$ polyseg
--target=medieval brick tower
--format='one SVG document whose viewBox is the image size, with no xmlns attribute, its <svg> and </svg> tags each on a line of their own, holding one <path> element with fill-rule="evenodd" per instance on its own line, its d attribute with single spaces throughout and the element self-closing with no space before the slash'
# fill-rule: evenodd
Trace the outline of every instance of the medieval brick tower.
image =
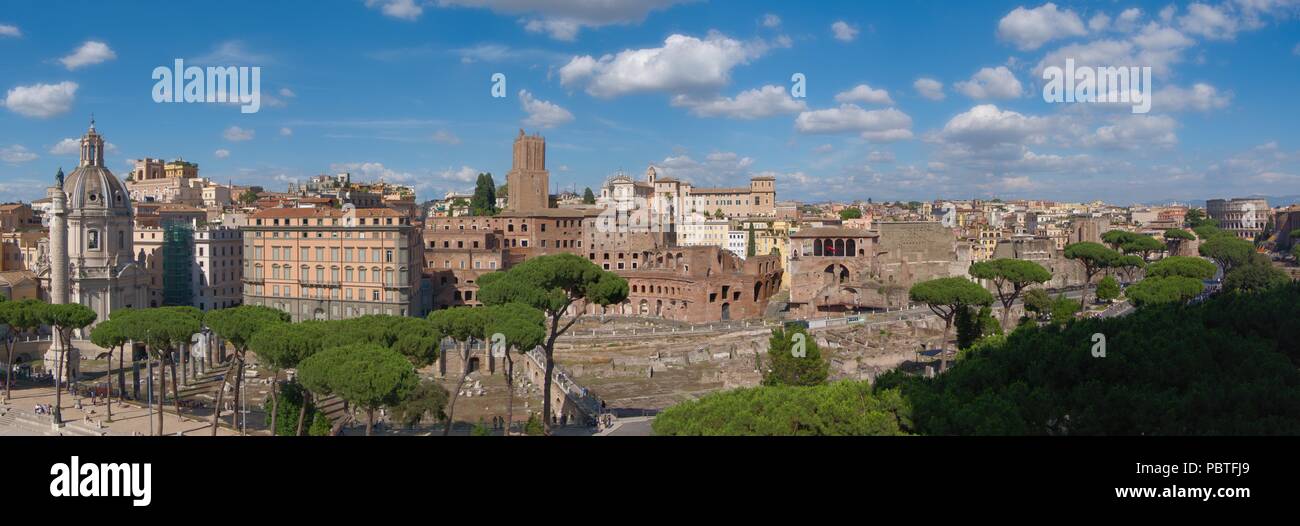
<svg viewBox="0 0 1300 526">
<path fill-rule="evenodd" d="M 528 212 L 549 208 L 549 174 L 545 167 L 545 138 L 537 134 L 528 137 L 522 129 L 513 144 L 513 165 L 507 175 L 508 195 L 508 209 L 518 212 Z"/>
</svg>

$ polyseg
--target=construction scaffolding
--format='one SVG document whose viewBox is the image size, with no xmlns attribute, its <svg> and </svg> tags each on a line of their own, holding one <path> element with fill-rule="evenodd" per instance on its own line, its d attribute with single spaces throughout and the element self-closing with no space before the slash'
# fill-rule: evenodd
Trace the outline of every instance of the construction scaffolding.
<svg viewBox="0 0 1300 526">
<path fill-rule="evenodd" d="M 193 227 L 187 222 L 175 221 L 164 224 L 163 263 L 163 305 L 168 306 L 193 306 L 194 298 L 192 268 L 195 262 L 194 251 L 194 236 Z"/>
</svg>

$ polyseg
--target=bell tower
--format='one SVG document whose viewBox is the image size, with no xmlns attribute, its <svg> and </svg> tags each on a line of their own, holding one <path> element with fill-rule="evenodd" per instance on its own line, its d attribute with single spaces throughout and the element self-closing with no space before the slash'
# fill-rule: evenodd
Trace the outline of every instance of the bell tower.
<svg viewBox="0 0 1300 526">
<path fill-rule="evenodd" d="M 104 166 L 104 139 L 95 131 L 95 122 L 92 115 L 89 129 L 81 141 L 80 158 L 79 166 Z"/>
<path fill-rule="evenodd" d="M 537 134 L 529 136 L 521 129 L 513 144 L 513 159 L 512 168 L 507 174 L 508 196 L 508 208 L 516 212 L 534 211 L 549 208 L 549 173 L 545 167 L 545 138 Z"/>
</svg>

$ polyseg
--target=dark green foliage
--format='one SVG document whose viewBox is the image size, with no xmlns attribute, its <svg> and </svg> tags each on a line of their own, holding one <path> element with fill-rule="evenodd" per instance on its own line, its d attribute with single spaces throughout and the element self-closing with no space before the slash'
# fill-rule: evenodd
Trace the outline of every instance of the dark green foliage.
<svg viewBox="0 0 1300 526">
<path fill-rule="evenodd" d="M 317 412 L 311 420 L 310 426 L 307 431 L 309 436 L 329 436 L 332 430 L 332 426 L 330 420 L 323 413 Z"/>
<path fill-rule="evenodd" d="M 280 436 L 295 436 L 298 416 L 303 403 L 308 404 L 304 417 L 304 422 L 313 423 L 317 413 L 314 404 L 305 399 L 305 389 L 297 383 L 281 383 L 277 403 L 273 404 L 270 396 L 263 403 L 263 410 L 269 415 L 272 411 L 272 404 L 276 406 L 276 428 L 273 435 Z"/>
<path fill-rule="evenodd" d="M 469 204 L 470 214 L 474 216 L 489 216 L 496 215 L 498 211 L 496 205 L 496 189 L 494 181 L 490 173 L 480 173 L 476 181 L 476 186 L 473 195 Z"/>
<path fill-rule="evenodd" d="M 1257 256 L 1252 242 L 1225 235 L 1210 239 L 1200 245 L 1199 251 L 1202 256 L 1215 260 L 1224 269 L 1225 273 L 1230 272 L 1234 268 L 1257 261 Z"/>
<path fill-rule="evenodd" d="M 991 307 L 986 306 L 966 307 L 958 310 L 955 320 L 957 331 L 957 345 L 959 350 L 968 349 L 983 338 L 987 336 L 1001 335 L 1003 331 L 1001 324 L 993 317 Z"/>
<path fill-rule="evenodd" d="M 840 218 L 843 220 L 854 219 L 858 219 L 862 217 L 862 213 L 861 209 L 854 207 L 849 207 L 851 208 L 846 208 L 840 211 Z"/>
<path fill-rule="evenodd" d="M 1186 241 L 1196 240 L 1195 235 L 1183 229 L 1169 229 L 1164 232 L 1163 237 L 1167 240 L 1171 241 L 1175 240 Z"/>
<path fill-rule="evenodd" d="M 1217 227 L 1217 221 L 1207 218 L 1203 210 L 1194 208 L 1188 210 L 1184 218 L 1184 223 L 1186 227 L 1195 229 L 1197 227 L 1207 224 L 1207 223 Z"/>
<path fill-rule="evenodd" d="M 1111 230 L 1104 233 L 1101 237 L 1102 241 L 1114 249 L 1119 250 L 1123 245 L 1132 241 L 1141 236 L 1132 232 L 1120 230 Z"/>
<path fill-rule="evenodd" d="M 1141 307 L 1147 305 L 1173 303 L 1181 303 L 1191 299 L 1202 292 L 1204 288 L 1203 281 L 1198 279 L 1175 275 L 1164 277 L 1150 277 L 1130 286 L 1125 293 L 1135 306 Z"/>
<path fill-rule="evenodd" d="M 1283 285 L 1291 281 L 1287 273 L 1268 264 L 1255 263 L 1241 266 L 1227 273 L 1224 278 L 1223 285 L 1225 291 L 1232 292 L 1250 293 L 1257 292 Z"/>
<path fill-rule="evenodd" d="M 586 204 L 591 205 L 596 203 L 596 199 L 593 192 L 590 187 L 584 188 L 583 197 L 583 203 Z"/>
<path fill-rule="evenodd" d="M 654 420 L 653 429 L 657 435 L 769 436 L 818 435 L 861 436 L 870 435 L 904 435 L 911 426 L 911 411 L 906 401 L 894 390 L 873 391 L 868 382 L 844 381 L 812 387 L 772 386 L 742 389 L 710 394 L 698 400 L 687 401 L 667 409 Z"/>
<path fill-rule="evenodd" d="M 1020 328 L 1001 345 L 977 346 L 947 372 L 932 379 L 892 374 L 879 377 L 876 389 L 900 388 L 912 407 L 916 433 L 939 435 L 1300 435 L 1300 346 L 1300 284 L 1292 283 L 1254 296 L 1227 294 L 1196 305 L 1153 305 L 1121 318 L 1079 320 L 1065 327 Z M 1107 355 L 1103 359 L 1091 356 L 1092 334 L 1107 335 Z"/>
<path fill-rule="evenodd" d="M 305 359 L 299 366 L 299 375 L 303 385 L 314 392 L 322 394 L 335 394 L 359 408 L 372 409 L 399 404 L 416 386 L 418 381 L 414 369 L 406 358 L 389 349 L 373 344 L 349 344 L 320 351 Z"/>
<path fill-rule="evenodd" d="M 1025 260 L 1006 258 L 973 263 L 969 270 L 970 275 L 976 278 L 990 280 L 994 285 L 999 300 L 1003 306 L 1003 323 L 1006 323 L 1012 306 L 1026 287 L 1036 284 L 1041 284 L 1051 280 L 1052 273 L 1042 266 L 1034 262 Z"/>
<path fill-rule="evenodd" d="M 1200 240 L 1205 241 L 1222 237 L 1232 238 L 1233 235 L 1221 229 L 1217 226 L 1217 221 L 1211 220 L 1207 220 L 1212 223 L 1205 223 L 1192 229 Z"/>
<path fill-rule="evenodd" d="M 1052 324 L 1057 325 L 1064 325 L 1083 309 L 1080 302 L 1070 299 L 1063 294 L 1053 300 L 1050 309 Z"/>
<path fill-rule="evenodd" d="M 1202 258 L 1185 256 L 1170 256 L 1153 263 L 1147 268 L 1146 278 L 1177 276 L 1182 276 L 1197 279 L 1204 280 L 1213 278 L 1217 270 L 1216 264 Z"/>
<path fill-rule="evenodd" d="M 825 383 L 829 374 L 829 365 L 822 357 L 815 339 L 804 328 L 797 326 L 773 329 L 770 339 L 767 362 L 769 369 L 764 375 L 763 385 L 813 386 Z M 803 357 L 795 356 L 796 340 L 803 339 Z"/>
<path fill-rule="evenodd" d="M 1106 276 L 1098 283 L 1096 293 L 1098 299 L 1104 301 L 1110 301 L 1118 298 L 1121 292 L 1120 284 L 1113 276 Z"/>
<path fill-rule="evenodd" d="M 432 380 L 426 380 L 421 381 L 400 403 L 392 407 L 392 418 L 400 425 L 407 427 L 413 427 L 418 425 L 426 419 L 431 417 L 437 421 L 444 421 L 447 417 L 445 411 L 449 398 L 449 392 Z"/>
<path fill-rule="evenodd" d="M 532 436 L 539 436 L 544 435 L 545 431 L 541 420 L 537 414 L 533 413 L 529 417 L 525 425 L 524 430 L 525 435 Z"/>
<path fill-rule="evenodd" d="M 290 319 L 289 315 L 279 310 L 262 306 L 244 305 L 236 307 L 211 311 L 205 317 L 204 322 L 219 336 L 228 342 L 241 352 L 247 349 L 248 343 L 254 334 L 268 325 L 279 323 L 287 323 Z"/>
<path fill-rule="evenodd" d="M 1083 303 L 1087 305 L 1087 289 L 1096 275 L 1102 270 L 1116 265 L 1123 255 L 1098 243 L 1086 242 L 1068 244 L 1063 253 L 1066 258 L 1076 260 L 1085 266 L 1085 285 Z"/>
<path fill-rule="evenodd" d="M 1024 307 L 1027 313 L 1032 313 L 1040 318 L 1049 313 L 1051 309 L 1052 300 L 1049 294 L 1043 289 L 1033 289 L 1025 294 Z"/>
</svg>

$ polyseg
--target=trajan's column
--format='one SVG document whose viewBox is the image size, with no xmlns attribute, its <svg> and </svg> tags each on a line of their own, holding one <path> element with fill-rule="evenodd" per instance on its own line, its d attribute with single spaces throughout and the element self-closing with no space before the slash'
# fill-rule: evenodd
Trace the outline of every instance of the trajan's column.
<svg viewBox="0 0 1300 526">
<path fill-rule="evenodd" d="M 49 303 L 54 304 L 66 304 L 68 300 L 69 268 L 67 214 L 67 195 L 64 189 L 65 177 L 61 167 L 56 175 L 56 184 L 48 189 L 47 194 L 51 198 L 49 229 L 50 284 L 49 291 Z M 64 357 L 59 355 L 62 350 L 68 350 L 66 359 L 71 360 L 74 376 L 78 373 L 80 357 L 76 349 L 60 338 L 57 332 L 53 337 L 52 343 L 44 357 L 46 370 L 54 371 L 63 382 L 69 380 L 65 375 L 65 367 L 58 367 Z"/>
</svg>

